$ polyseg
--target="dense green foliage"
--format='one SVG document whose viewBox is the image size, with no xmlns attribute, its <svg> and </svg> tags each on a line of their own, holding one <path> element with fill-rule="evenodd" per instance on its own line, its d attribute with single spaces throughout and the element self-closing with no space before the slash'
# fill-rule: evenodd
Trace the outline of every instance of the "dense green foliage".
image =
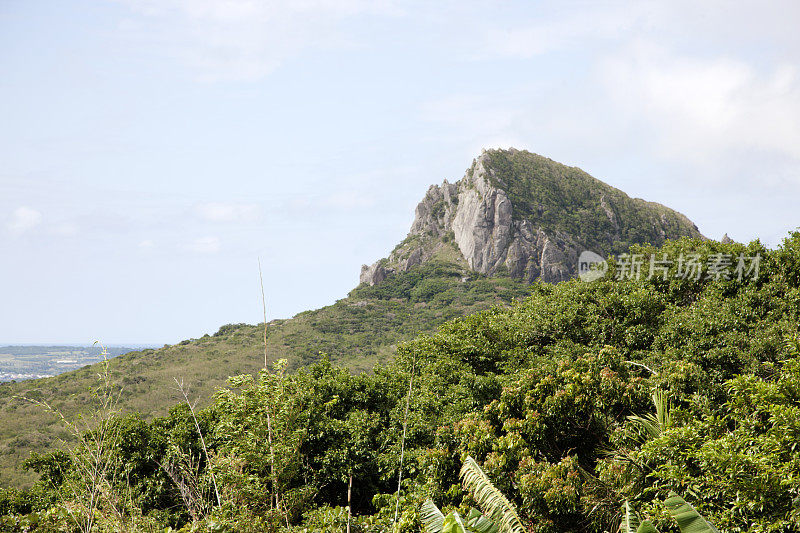
<svg viewBox="0 0 800 533">
<path fill-rule="evenodd" d="M 634 243 L 649 243 L 660 245 L 666 239 L 675 239 L 682 236 L 700 237 L 698 230 L 686 217 L 660 204 L 631 198 L 623 192 L 598 180 L 576 167 L 569 167 L 542 156 L 519 150 L 489 150 L 488 154 L 493 184 L 506 192 L 514 207 L 514 217 L 532 221 L 534 227 L 545 227 L 552 231 L 570 234 L 584 247 L 606 255 L 625 252 Z"/>
<path fill-rule="evenodd" d="M 640 253 L 699 253 L 704 260 L 715 253 L 761 255 L 759 278 L 687 279 L 672 277 L 618 281 L 613 266 L 603 281 L 535 285 L 529 299 L 448 322 L 436 333 L 402 345 L 392 363 L 358 375 L 325 359 L 296 372 L 286 372 L 285 363 L 252 375 L 234 377 L 197 416 L 210 452 L 205 456 L 188 407 L 178 406 L 165 417 L 146 422 L 133 414 L 121 419 L 115 456 L 127 473 L 114 481 L 117 492 L 128 495 L 124 506 L 111 498 L 100 507 L 105 527 L 127 518 L 130 528 L 185 527 L 203 531 L 343 531 L 347 522 L 348 487 L 351 479 L 351 531 L 420 531 L 420 504 L 431 498 L 448 514 L 455 510 L 465 517 L 477 503 L 462 488 L 458 474 L 465 456 L 473 456 L 496 488 L 509 498 L 529 532 L 610 531 L 620 523 L 623 504 L 661 531 L 677 531 L 667 499 L 674 490 L 721 531 L 798 531 L 800 525 L 800 362 L 800 233 L 794 234 L 778 249 L 687 239 L 633 250 Z M 28 463 L 42 475 L 30 492 L 0 495 L 6 523 L 23 520 L 68 524 L 70 464 L 63 455 L 34 456 Z M 410 400 L 404 446 L 403 486 L 395 524 L 397 478 L 407 396 Z M 162 464 L 170 463 L 203 504 L 188 503 Z M 221 490 L 218 506 L 211 490 L 212 473 Z"/>
<path fill-rule="evenodd" d="M 504 278 L 490 278 L 465 272 L 458 266 L 437 261 L 430 261 L 374 287 L 362 286 L 353 290 L 350 296 L 322 309 L 304 312 L 291 319 L 271 321 L 268 328 L 268 352 L 273 360 L 285 357 L 291 370 L 319 361 L 323 352 L 333 361 L 354 371 L 370 370 L 378 362 L 386 362 L 394 355 L 397 345 L 421 333 L 432 332 L 446 321 L 526 296 L 529 292 L 527 285 Z M 263 365 L 263 325 L 232 324 L 221 327 L 215 334 L 158 349 L 134 352 L 114 358 L 109 365 L 123 390 L 120 405 L 124 411 L 141 413 L 146 417 L 166 414 L 168 408 L 178 400 L 172 378 L 179 377 L 191 386 L 191 394 L 207 406 L 216 388 L 224 386 L 229 375 L 257 372 Z M 31 451 L 54 449 L 65 435 L 57 418 L 48 415 L 36 406 L 15 397 L 21 395 L 38 400 L 44 400 L 71 416 L 87 403 L 98 369 L 95 365 L 50 378 L 19 383 L 0 384 L 0 486 L 29 486 L 35 477 L 21 470 L 21 464 Z"/>
</svg>

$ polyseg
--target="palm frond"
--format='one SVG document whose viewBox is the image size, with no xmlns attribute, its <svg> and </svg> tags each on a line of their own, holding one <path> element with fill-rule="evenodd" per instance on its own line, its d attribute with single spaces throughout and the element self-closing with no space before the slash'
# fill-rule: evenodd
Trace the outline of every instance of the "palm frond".
<svg viewBox="0 0 800 533">
<path fill-rule="evenodd" d="M 428 499 L 421 504 L 420 511 L 420 518 L 424 526 L 427 533 L 441 533 L 443 528 L 445 518 L 443 514 L 432 500 Z"/>
<path fill-rule="evenodd" d="M 514 507 L 509 501 L 492 483 L 474 459 L 468 456 L 463 463 L 460 474 L 465 489 L 471 495 L 485 515 L 496 524 L 502 533 L 525 533 L 525 529 Z"/>
<path fill-rule="evenodd" d="M 656 419 L 662 433 L 672 426 L 672 418 L 671 414 L 672 408 L 668 395 L 663 391 L 657 390 L 652 394 L 652 399 L 656 409 Z"/>
<path fill-rule="evenodd" d="M 628 417 L 629 421 L 641 431 L 648 438 L 657 438 L 672 426 L 672 415 L 671 417 L 672 406 L 667 394 L 663 391 L 657 390 L 652 394 L 652 399 L 656 412 L 641 416 L 632 416 Z"/>
</svg>

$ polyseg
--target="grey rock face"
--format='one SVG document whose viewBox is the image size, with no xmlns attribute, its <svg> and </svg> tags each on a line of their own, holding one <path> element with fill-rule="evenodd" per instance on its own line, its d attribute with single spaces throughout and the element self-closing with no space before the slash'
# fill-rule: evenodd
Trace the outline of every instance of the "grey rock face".
<svg viewBox="0 0 800 533">
<path fill-rule="evenodd" d="M 512 205 L 505 192 L 491 186 L 486 178 L 486 170 L 480 157 L 474 167 L 473 175 L 463 179 L 459 191 L 458 202 L 451 225 L 455 240 L 471 269 L 483 273 L 489 273 L 495 271 L 501 258 L 505 256 L 513 236 Z"/>
<path fill-rule="evenodd" d="M 415 209 L 415 217 L 410 230 L 410 235 L 421 235 L 432 231 L 433 236 L 442 237 L 450 219 L 452 219 L 454 207 L 458 202 L 458 185 L 449 183 L 445 180 L 441 186 L 434 185 L 430 186 L 425 196 Z"/>
<path fill-rule="evenodd" d="M 427 260 L 442 247 L 441 238 L 450 234 L 470 269 L 485 274 L 494 274 L 505 267 L 512 277 L 533 281 L 541 276 L 542 281 L 555 282 L 574 277 L 577 258 L 577 248 L 568 236 L 548 237 L 541 228 L 533 228 L 528 220 L 519 221 L 513 219 L 513 206 L 505 191 L 491 185 L 484 152 L 475 162 L 463 179 L 453 185 L 446 181 L 441 185 L 432 185 L 417 207 L 409 235 L 410 245 L 398 247 L 388 259 L 389 268 L 378 262 L 370 266 L 362 266 L 360 281 L 371 285 L 379 283 L 392 273 L 404 271 Z"/>
<path fill-rule="evenodd" d="M 372 285 L 379 283 L 395 272 L 402 272 L 429 259 L 448 246 L 455 246 L 469 269 L 487 275 L 506 273 L 515 278 L 530 282 L 539 279 L 545 282 L 559 282 L 576 276 L 578 256 L 584 249 L 573 236 L 551 228 L 535 226 L 529 218 L 514 216 L 514 206 L 506 191 L 502 189 L 505 184 L 497 178 L 489 164 L 489 153 L 485 151 L 475 161 L 462 179 L 452 184 L 445 181 L 440 185 L 431 186 L 415 211 L 415 217 L 408 236 L 386 259 L 362 268 L 360 281 Z M 604 195 L 600 195 L 597 207 L 602 210 L 613 228 L 602 238 L 610 245 L 620 239 L 621 228 L 614 204 Z M 542 205 L 534 208 L 541 215 Z M 667 224 L 662 214 L 662 224 Z"/>
<path fill-rule="evenodd" d="M 374 285 L 380 283 L 385 280 L 387 276 L 390 272 L 377 261 L 374 265 L 362 265 L 360 276 L 360 283 L 366 283 L 370 285 Z"/>
</svg>

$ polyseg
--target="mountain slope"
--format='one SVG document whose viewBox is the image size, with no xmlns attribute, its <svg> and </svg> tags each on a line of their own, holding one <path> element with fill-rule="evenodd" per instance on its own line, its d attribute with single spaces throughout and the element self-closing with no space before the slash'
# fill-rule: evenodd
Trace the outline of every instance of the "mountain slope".
<svg viewBox="0 0 800 533">
<path fill-rule="evenodd" d="M 322 309 L 300 313 L 292 319 L 271 321 L 268 325 L 267 351 L 271 362 L 281 358 L 287 358 L 291 369 L 319 360 L 325 352 L 334 361 L 355 371 L 370 370 L 377 362 L 389 360 L 400 342 L 409 340 L 421 333 L 431 333 L 446 321 L 526 296 L 530 292 L 526 284 L 505 278 L 489 278 L 483 275 L 466 273 L 462 268 L 437 261 L 432 261 L 402 274 L 379 286 L 362 286 L 352 291 L 350 296 Z M 264 365 L 263 325 L 232 324 L 221 327 L 217 333 L 159 349 L 133 352 L 111 359 L 109 365 L 113 378 L 123 387 L 120 405 L 124 410 L 142 412 L 147 416 L 162 415 L 179 400 L 173 378 L 183 379 L 190 387 L 192 399 L 200 399 L 200 405 L 207 403 L 216 389 L 226 385 L 227 376 L 258 372 Z M 97 364 L 50 378 L 0 385 L 0 486 L 28 486 L 36 476 L 22 471 L 21 464 L 32 451 L 41 452 L 53 448 L 66 434 L 57 418 L 19 396 L 47 402 L 70 416 L 86 411 L 91 401 L 91 387 L 97 385 Z"/>
<path fill-rule="evenodd" d="M 370 284 L 379 283 L 393 273 L 406 270 L 436 255 L 449 242 L 453 241 L 471 270 L 490 275 L 506 275 L 529 282 L 539 279 L 546 282 L 561 281 L 575 276 L 579 254 L 586 249 L 605 256 L 626 251 L 631 244 L 650 243 L 658 246 L 666 240 L 682 237 L 702 237 L 694 224 L 685 216 L 659 204 L 631 198 L 624 193 L 592 177 L 578 168 L 566 166 L 530 152 L 510 149 L 483 151 L 459 182 L 431 186 L 416 210 L 416 217 L 408 237 L 388 258 L 362 268 L 361 281 Z"/>
<path fill-rule="evenodd" d="M 458 183 L 431 187 L 417 208 L 409 236 L 385 259 L 362 269 L 361 284 L 345 298 L 326 308 L 301 313 L 292 319 L 272 321 L 268 326 L 267 352 L 271 361 L 286 357 L 295 369 L 328 354 L 333 361 L 364 372 L 392 356 L 398 343 L 432 332 L 444 322 L 525 296 L 532 280 L 557 281 L 574 276 L 579 251 L 589 248 L 605 255 L 622 250 L 630 243 L 660 243 L 669 238 L 701 235 L 688 219 L 665 207 L 632 198 L 581 171 L 528 152 L 495 150 L 482 152 Z M 192 387 L 192 397 L 208 400 L 217 387 L 224 386 L 229 375 L 255 372 L 264 366 L 263 325 L 225 325 L 215 334 L 158 349 L 130 353 L 111 360 L 111 371 L 123 389 L 121 407 L 149 415 L 162 414 L 178 400 L 172 378 L 182 378 Z M 96 382 L 97 367 L 91 366 L 47 379 L 0 385 L 0 485 L 27 485 L 34 477 L 19 468 L 30 452 L 51 449 L 63 433 L 55 418 L 19 396 L 45 400 L 71 416 L 86 408 L 91 396 L 89 390 Z"/>
</svg>

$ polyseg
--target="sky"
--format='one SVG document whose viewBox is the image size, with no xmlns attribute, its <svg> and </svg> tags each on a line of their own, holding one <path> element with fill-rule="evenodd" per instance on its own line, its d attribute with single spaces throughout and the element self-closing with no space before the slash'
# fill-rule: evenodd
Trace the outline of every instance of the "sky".
<svg viewBox="0 0 800 533">
<path fill-rule="evenodd" d="M 709 238 L 758 239 L 772 248 L 800 224 L 800 10 L 798 2 L 525 2 L 306 0 L 287 2 L 240 0 L 0 0 L 0 343 L 168 344 L 214 332 L 224 323 L 261 322 L 260 259 L 269 320 L 331 304 L 357 285 L 360 266 L 386 256 L 409 230 L 415 206 L 430 184 L 458 180 L 482 148 L 514 146 L 581 168 L 630 195 L 662 203 L 689 216 Z"/>
</svg>

